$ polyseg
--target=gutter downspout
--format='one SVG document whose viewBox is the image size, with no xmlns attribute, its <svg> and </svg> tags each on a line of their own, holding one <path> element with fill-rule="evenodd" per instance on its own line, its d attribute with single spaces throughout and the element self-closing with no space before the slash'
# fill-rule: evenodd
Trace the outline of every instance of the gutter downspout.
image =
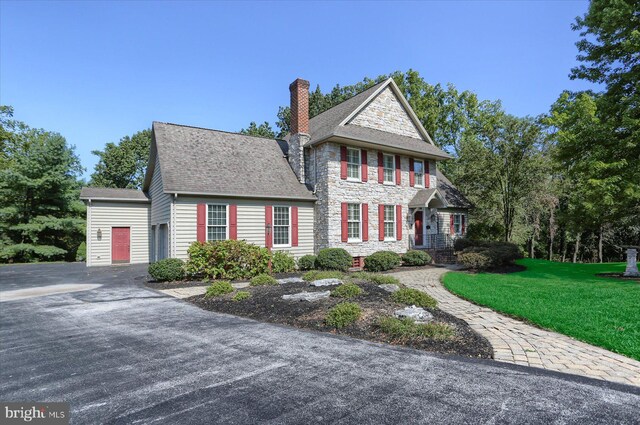
<svg viewBox="0 0 640 425">
<path fill-rule="evenodd" d="M 85 228 L 86 234 L 86 257 L 85 259 L 86 263 L 86 267 L 91 267 L 91 257 L 92 253 L 91 242 L 91 238 L 93 229 L 91 209 L 92 209 L 91 203 L 91 199 L 88 199 L 87 211 L 86 230 Z"/>
<path fill-rule="evenodd" d="M 178 196 L 178 193 L 174 193 L 172 200 L 171 209 L 171 215 L 170 219 L 171 225 L 171 249 L 170 258 L 175 258 L 177 249 L 176 242 L 176 234 L 177 236 L 176 227 L 176 216 L 175 218 L 176 211 L 175 202 Z"/>
</svg>

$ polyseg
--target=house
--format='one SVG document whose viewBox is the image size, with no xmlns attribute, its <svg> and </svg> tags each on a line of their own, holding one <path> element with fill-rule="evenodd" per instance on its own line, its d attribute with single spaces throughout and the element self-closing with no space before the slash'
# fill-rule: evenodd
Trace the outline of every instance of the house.
<svg viewBox="0 0 640 425">
<path fill-rule="evenodd" d="M 402 253 L 414 248 L 434 250 L 449 247 L 454 238 L 466 234 L 468 201 L 438 169 L 438 163 L 450 156 L 435 145 L 393 80 L 386 80 L 309 120 L 309 82 L 297 78 L 290 86 L 291 102 L 290 133 L 282 141 L 208 129 L 158 122 L 153 123 L 149 162 L 142 190 L 84 187 L 80 195 L 87 205 L 87 266 L 121 263 L 146 263 L 169 257 L 186 259 L 188 246 L 195 241 L 239 239 L 275 250 L 288 251 L 296 257 L 316 253 L 325 247 L 343 247 L 354 257 L 354 266 L 361 266 L 363 258 L 380 249 Z"/>
</svg>

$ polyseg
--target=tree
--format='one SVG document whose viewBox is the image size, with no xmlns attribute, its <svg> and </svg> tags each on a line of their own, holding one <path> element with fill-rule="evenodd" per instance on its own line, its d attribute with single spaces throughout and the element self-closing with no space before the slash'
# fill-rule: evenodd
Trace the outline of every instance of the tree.
<svg viewBox="0 0 640 425">
<path fill-rule="evenodd" d="M 276 137 L 275 133 L 268 122 L 265 122 L 259 126 L 253 120 L 249 125 L 247 129 L 241 129 L 240 133 L 249 135 L 254 136 L 268 138 L 273 139 Z"/>
<path fill-rule="evenodd" d="M 151 142 L 151 130 L 147 129 L 138 132 L 131 136 L 123 136 L 118 144 L 109 142 L 102 151 L 95 150 L 91 152 L 100 158 L 91 177 L 90 185 L 99 187 L 122 188 L 140 189 L 143 184 L 148 161 Z"/>
<path fill-rule="evenodd" d="M 23 261 L 64 259 L 75 260 L 76 250 L 84 238 L 84 206 L 79 199 L 79 177 L 83 170 L 73 148 L 67 145 L 66 141 L 61 135 L 43 130 L 28 128 L 24 123 L 12 122 L 7 125 L 3 124 L 3 151 L 6 156 L 5 167 L 0 170 L 0 261 Z"/>
</svg>

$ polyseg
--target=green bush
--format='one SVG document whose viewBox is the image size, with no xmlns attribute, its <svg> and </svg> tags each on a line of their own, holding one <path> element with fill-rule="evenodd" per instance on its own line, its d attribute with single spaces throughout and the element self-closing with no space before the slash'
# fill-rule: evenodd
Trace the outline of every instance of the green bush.
<svg viewBox="0 0 640 425">
<path fill-rule="evenodd" d="M 402 261 L 403 265 L 408 266 L 423 266 L 431 262 L 431 256 L 427 252 L 418 250 L 408 250 L 402 257 Z"/>
<path fill-rule="evenodd" d="M 229 281 L 216 281 L 207 287 L 205 295 L 205 298 L 216 297 L 230 293 L 234 291 L 233 287 Z"/>
<path fill-rule="evenodd" d="M 302 271 L 306 271 L 315 269 L 316 267 L 316 258 L 318 258 L 314 255 L 304 255 L 298 259 L 298 269 Z"/>
<path fill-rule="evenodd" d="M 82 242 L 78 247 L 76 251 L 76 261 L 80 261 L 81 262 L 86 261 L 86 242 Z"/>
<path fill-rule="evenodd" d="M 474 240 L 464 237 L 462 238 L 456 238 L 454 241 L 454 251 L 459 252 L 460 252 L 467 248 L 471 247 L 480 246 L 484 246 L 483 244 L 487 243 L 487 241 L 478 240 Z"/>
<path fill-rule="evenodd" d="M 294 272 L 296 268 L 296 263 L 294 257 L 289 252 L 283 251 L 273 251 L 271 262 L 272 262 L 272 273 L 285 273 Z"/>
<path fill-rule="evenodd" d="M 260 275 L 253 277 L 250 282 L 250 286 L 273 286 L 278 285 L 278 281 L 273 277 L 267 274 L 260 274 Z"/>
<path fill-rule="evenodd" d="M 337 271 L 323 271 L 313 270 L 306 273 L 302 276 L 303 280 L 308 281 L 313 281 L 321 279 L 330 279 L 328 278 L 342 279 L 346 276 L 344 273 Z"/>
<path fill-rule="evenodd" d="M 469 268 L 476 270 L 485 270 L 505 265 L 511 264 L 517 259 L 522 258 L 522 254 L 518 246 L 512 243 L 503 242 L 473 241 L 475 245 L 465 247 L 462 251 L 458 253 L 458 262 Z"/>
<path fill-rule="evenodd" d="M 174 258 L 166 258 L 168 259 L 163 259 L 149 265 L 148 270 L 149 275 L 155 280 L 160 282 L 165 281 L 173 281 L 182 280 L 184 277 L 184 263 L 182 260 Z"/>
<path fill-rule="evenodd" d="M 319 251 L 316 261 L 316 267 L 321 270 L 337 270 L 345 272 L 352 266 L 352 258 L 348 252 L 341 248 L 326 248 Z"/>
<path fill-rule="evenodd" d="M 390 270 L 400 265 L 401 261 L 400 255 L 394 252 L 390 251 L 378 251 L 369 256 L 365 260 L 364 269 L 368 271 L 375 272 L 385 271 Z"/>
<path fill-rule="evenodd" d="M 437 323 L 417 324 L 410 318 L 380 317 L 376 323 L 382 332 L 392 337 L 398 342 L 404 342 L 420 338 L 427 338 L 439 340 L 449 339 L 455 335 L 454 329 L 449 325 L 442 323 Z"/>
<path fill-rule="evenodd" d="M 344 302 L 333 307 L 329 310 L 325 319 L 326 325 L 337 328 L 342 328 L 356 321 L 360 316 L 362 312 L 361 308 L 356 303 Z"/>
<path fill-rule="evenodd" d="M 358 279 L 373 283 L 378 285 L 383 284 L 393 284 L 400 285 L 400 281 L 396 278 L 392 276 L 388 275 L 378 274 L 366 272 L 357 272 L 350 274 L 350 277 L 354 279 Z"/>
<path fill-rule="evenodd" d="M 362 294 L 363 290 L 358 285 L 351 283 L 347 283 L 339 286 L 331 292 L 331 296 L 335 297 L 346 298 L 350 298 L 355 297 Z"/>
<path fill-rule="evenodd" d="M 487 249 L 480 248 L 480 251 L 474 251 L 479 248 L 468 248 L 461 252 L 457 254 L 457 262 L 470 269 L 477 270 L 486 270 L 492 267 L 492 261 Z"/>
<path fill-rule="evenodd" d="M 233 296 L 232 301 L 236 301 L 234 302 L 245 300 L 250 298 L 251 297 L 251 293 L 247 291 L 239 291 Z"/>
<path fill-rule="evenodd" d="M 435 308 L 437 305 L 437 301 L 433 298 L 425 293 L 415 289 L 409 288 L 402 288 L 397 291 L 391 294 L 391 297 L 395 302 L 407 305 L 414 305 L 419 307 L 428 308 Z"/>
<path fill-rule="evenodd" d="M 203 242 L 194 242 L 188 250 L 189 259 L 186 264 L 185 268 L 188 275 L 213 279 L 238 279 L 249 278 L 269 271 L 268 267 L 271 256 L 269 250 L 254 245 L 241 240 L 225 240 L 227 241 Z"/>
</svg>

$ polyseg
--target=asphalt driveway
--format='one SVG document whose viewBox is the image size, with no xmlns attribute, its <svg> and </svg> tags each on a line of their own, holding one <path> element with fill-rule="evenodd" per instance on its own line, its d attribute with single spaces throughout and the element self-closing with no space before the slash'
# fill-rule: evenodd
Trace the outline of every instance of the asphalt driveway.
<svg viewBox="0 0 640 425">
<path fill-rule="evenodd" d="M 82 263 L 0 267 L 0 291 L 58 284 L 99 284 L 94 289 L 0 302 L 0 401 L 70 401 L 73 423 L 340 423 L 637 423 L 640 413 L 640 388 L 613 384 L 490 361 L 479 361 L 432 355 L 423 352 L 277 326 L 207 311 L 148 289 L 133 278 L 142 276 L 146 268 L 134 266 L 86 269 Z"/>
</svg>

